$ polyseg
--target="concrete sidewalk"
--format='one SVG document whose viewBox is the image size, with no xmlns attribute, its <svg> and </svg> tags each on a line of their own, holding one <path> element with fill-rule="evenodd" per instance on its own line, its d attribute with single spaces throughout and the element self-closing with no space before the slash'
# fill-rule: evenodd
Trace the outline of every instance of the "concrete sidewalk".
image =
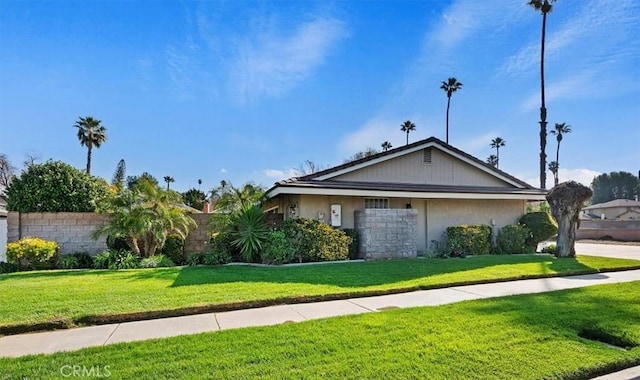
<svg viewBox="0 0 640 380">
<path fill-rule="evenodd" d="M 635 281 L 640 279 L 640 270 L 576 276 L 550 278 L 454 287 L 390 295 L 313 303 L 285 305 L 225 312 L 113 324 L 29 334 L 7 336 L 0 338 L 0 357 L 16 357 L 31 354 L 41 354 L 77 350 L 83 348 L 123 342 L 128 342 L 190 334 L 255 326 L 274 325 L 336 316 L 366 313 L 398 308 L 425 306 L 434 306 L 468 300 L 506 296 L 510 295 L 538 293 L 596 285 Z"/>
</svg>

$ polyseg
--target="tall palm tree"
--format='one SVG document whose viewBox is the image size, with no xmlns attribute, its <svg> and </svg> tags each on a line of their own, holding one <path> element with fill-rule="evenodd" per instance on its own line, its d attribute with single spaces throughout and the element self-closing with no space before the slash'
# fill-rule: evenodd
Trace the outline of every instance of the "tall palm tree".
<svg viewBox="0 0 640 380">
<path fill-rule="evenodd" d="M 412 122 L 409 120 L 408 120 L 401 124 L 401 131 L 405 132 L 407 136 L 406 137 L 406 144 L 408 145 L 409 132 L 417 130 L 416 129 L 416 125 Z"/>
<path fill-rule="evenodd" d="M 80 117 L 78 121 L 75 123 L 74 127 L 78 128 L 77 136 L 82 146 L 86 146 L 88 151 L 87 154 L 87 161 L 86 170 L 87 174 L 90 174 L 91 165 L 92 149 L 94 147 L 98 148 L 107 140 L 106 129 L 105 127 L 101 125 L 101 121 L 89 116 L 85 117 Z"/>
<path fill-rule="evenodd" d="M 392 148 L 392 144 L 388 141 L 386 141 L 382 143 L 381 146 L 384 152 Z"/>
<path fill-rule="evenodd" d="M 550 161 L 548 165 L 548 169 L 553 173 L 554 177 L 554 181 L 555 185 L 557 185 L 559 181 L 558 180 L 558 173 L 559 165 L 557 161 Z"/>
<path fill-rule="evenodd" d="M 487 158 L 487 163 L 492 166 L 495 167 L 497 167 L 498 163 L 498 158 L 496 155 L 492 154 Z"/>
<path fill-rule="evenodd" d="M 440 88 L 445 91 L 447 95 L 447 99 L 446 124 L 446 143 L 449 144 L 449 117 L 450 101 L 452 94 L 463 87 L 463 84 L 457 81 L 456 77 L 450 77 L 447 81 L 443 81 Z"/>
<path fill-rule="evenodd" d="M 556 136 L 557 144 L 555 166 L 555 171 L 551 170 L 554 174 L 554 185 L 558 186 L 559 180 L 558 176 L 559 162 L 559 151 L 561 142 L 563 139 L 563 135 L 571 132 L 571 126 L 564 123 L 556 123 L 554 129 L 549 132 Z M 551 163 L 550 166 L 551 169 Z"/>
<path fill-rule="evenodd" d="M 535 10 L 541 12 L 542 16 L 541 50 L 540 68 L 541 88 L 540 127 L 540 188 L 545 189 L 546 187 L 546 152 L 547 120 L 547 111 L 545 103 L 545 92 L 544 69 L 545 38 L 546 36 L 546 24 L 547 14 L 552 11 L 552 4 L 556 0 L 529 0 L 527 4 Z"/>
<path fill-rule="evenodd" d="M 170 183 L 176 182 L 175 181 L 175 179 L 173 177 L 169 176 L 165 176 L 164 179 L 167 185 L 166 190 L 168 191 L 170 187 Z"/>
<path fill-rule="evenodd" d="M 198 179 L 198 180 L 197 182 L 199 187 L 198 188 L 199 191 L 202 183 L 202 179 Z"/>
<path fill-rule="evenodd" d="M 506 145 L 506 141 L 500 137 L 497 137 L 491 140 L 491 148 L 495 148 L 496 150 L 496 156 L 495 165 L 498 169 L 499 167 L 499 149 L 500 147 L 504 147 Z"/>
</svg>

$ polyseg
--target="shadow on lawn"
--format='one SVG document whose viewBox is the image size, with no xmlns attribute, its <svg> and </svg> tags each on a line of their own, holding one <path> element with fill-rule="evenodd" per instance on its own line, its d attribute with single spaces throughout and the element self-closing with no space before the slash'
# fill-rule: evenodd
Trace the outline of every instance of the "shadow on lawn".
<svg viewBox="0 0 640 380">
<path fill-rule="evenodd" d="M 576 259 L 556 259 L 551 256 L 531 255 L 519 256 L 486 256 L 461 259 L 410 259 L 375 261 L 327 265 L 318 265 L 287 267 L 262 267 L 240 266 L 206 267 L 186 267 L 181 269 L 172 287 L 208 284 L 231 283 L 231 282 L 298 283 L 336 286 L 346 288 L 355 288 L 398 283 L 432 276 L 452 274 L 456 272 L 469 271 L 504 265 L 539 263 L 542 267 L 541 276 L 550 276 L 560 272 L 596 272 L 596 270 L 581 263 Z M 457 281 L 464 284 L 464 278 Z"/>
</svg>

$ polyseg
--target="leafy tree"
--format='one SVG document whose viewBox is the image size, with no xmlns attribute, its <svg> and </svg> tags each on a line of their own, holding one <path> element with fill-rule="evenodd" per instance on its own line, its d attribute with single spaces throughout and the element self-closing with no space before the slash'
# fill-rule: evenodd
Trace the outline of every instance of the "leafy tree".
<svg viewBox="0 0 640 380">
<path fill-rule="evenodd" d="M 8 209 L 12 211 L 27 212 L 94 212 L 104 207 L 106 200 L 112 195 L 107 182 L 102 179 L 91 176 L 63 162 L 50 160 L 42 164 L 35 164 L 28 167 L 20 176 L 15 178 L 7 190 L 8 202 Z"/>
<path fill-rule="evenodd" d="M 546 187 L 546 154 L 547 120 L 547 111 L 545 103 L 545 91 L 544 68 L 545 43 L 547 14 L 552 11 L 552 4 L 556 0 L 529 0 L 527 4 L 542 14 L 541 52 L 540 67 L 541 89 L 540 125 L 540 160 L 539 164 L 540 170 L 540 188 L 545 189 Z"/>
<path fill-rule="evenodd" d="M 202 191 L 198 189 L 192 188 L 187 191 L 181 194 L 184 204 L 195 209 L 202 210 L 204 205 L 207 200 L 206 194 Z"/>
<path fill-rule="evenodd" d="M 637 197 L 640 197 L 640 180 L 631 173 L 621 171 L 619 172 L 612 172 L 608 174 L 602 174 L 594 178 L 591 184 L 591 187 L 593 191 L 592 203 L 596 204 L 606 202 L 617 199 L 628 199 L 633 200 Z"/>
<path fill-rule="evenodd" d="M 506 145 L 506 141 L 500 137 L 497 137 L 491 140 L 491 148 L 495 148 L 496 150 L 496 158 L 495 165 L 498 169 L 499 167 L 499 151 L 500 147 L 504 147 Z"/>
<path fill-rule="evenodd" d="M 380 152 L 375 149 L 370 147 L 369 146 L 366 150 L 362 151 L 356 153 L 350 157 L 344 160 L 344 163 L 348 163 L 354 161 L 368 157 L 369 157 L 378 153 Z"/>
<path fill-rule="evenodd" d="M 101 125 L 101 121 L 89 116 L 85 117 L 80 117 L 74 126 L 74 127 L 78 128 L 77 136 L 82 146 L 87 146 L 87 160 L 86 173 L 90 175 L 92 152 L 93 147 L 99 148 L 107 139 L 106 128 Z"/>
<path fill-rule="evenodd" d="M 382 149 L 386 152 L 388 150 L 392 148 L 392 144 L 388 141 L 384 141 L 381 145 Z"/>
<path fill-rule="evenodd" d="M 170 188 L 170 183 L 176 182 L 175 181 L 175 179 L 173 177 L 169 176 L 165 176 L 164 179 L 164 183 L 165 181 L 167 185 L 166 188 L 167 192 Z"/>
<path fill-rule="evenodd" d="M 0 154 L 0 187 L 4 187 L 4 188 L 8 187 L 15 176 L 16 169 L 11 163 L 8 158 L 5 154 Z"/>
<path fill-rule="evenodd" d="M 440 88 L 446 92 L 447 96 L 447 100 L 446 123 L 446 143 L 449 144 L 449 118 L 450 100 L 453 93 L 462 88 L 463 84 L 457 81 L 456 77 L 450 77 L 447 81 L 443 81 Z"/>
<path fill-rule="evenodd" d="M 498 159 L 496 155 L 492 154 L 487 158 L 487 163 L 490 165 L 494 167 L 497 167 L 498 163 Z"/>
<path fill-rule="evenodd" d="M 141 175 L 137 176 L 127 176 L 127 188 L 131 190 L 132 189 L 142 180 L 148 181 L 152 183 L 157 186 L 159 182 L 154 176 L 147 172 L 143 172 Z"/>
<path fill-rule="evenodd" d="M 101 228 L 94 233 L 95 239 L 103 235 L 124 237 L 135 254 L 142 256 L 152 256 L 163 248 L 168 237 L 172 235 L 185 239 L 190 229 L 196 227 L 195 221 L 186 215 L 180 207 L 181 197 L 174 192 L 164 190 L 151 181 L 143 179 L 136 184 L 133 189 L 123 189 L 113 198 L 111 206 L 114 211 L 109 224 Z"/>
<path fill-rule="evenodd" d="M 118 163 L 116 167 L 116 169 L 113 176 L 111 184 L 119 189 L 123 188 L 124 186 L 125 177 L 126 171 L 126 164 L 124 159 L 121 159 Z"/>
<path fill-rule="evenodd" d="M 401 131 L 405 132 L 406 134 L 406 145 L 408 145 L 409 132 L 417 130 L 416 129 L 416 125 L 412 122 L 409 120 L 408 120 L 401 124 Z"/>
<path fill-rule="evenodd" d="M 557 143 L 556 156 L 556 160 L 548 165 L 550 170 L 554 175 L 554 185 L 558 186 L 559 180 L 558 172 L 559 168 L 559 155 L 560 145 L 563 139 L 563 135 L 571 132 L 571 126 L 564 123 L 556 123 L 554 130 L 550 131 L 550 133 L 556 136 Z"/>
<path fill-rule="evenodd" d="M 230 213 L 234 213 L 242 211 L 261 204 L 265 199 L 265 190 L 262 186 L 249 182 L 238 188 L 225 181 L 221 181 L 221 185 L 212 191 L 213 195 L 217 200 L 214 209 L 221 212 Z"/>
</svg>

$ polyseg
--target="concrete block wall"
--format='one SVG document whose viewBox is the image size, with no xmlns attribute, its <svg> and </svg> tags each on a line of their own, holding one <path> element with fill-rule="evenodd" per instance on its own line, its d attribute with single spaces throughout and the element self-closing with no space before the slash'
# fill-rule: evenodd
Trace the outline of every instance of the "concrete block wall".
<svg viewBox="0 0 640 380">
<path fill-rule="evenodd" d="M 414 209 L 366 209 L 359 211 L 355 211 L 354 221 L 355 229 L 358 234 L 360 256 L 367 259 L 417 257 L 417 244 L 418 210 Z"/>
<path fill-rule="evenodd" d="M 210 238 L 209 223 L 212 214 L 204 213 L 199 214 L 188 214 L 197 223 L 197 227 L 191 230 L 185 241 L 184 251 L 186 255 L 197 252 L 204 252 L 208 251 Z"/>
</svg>

